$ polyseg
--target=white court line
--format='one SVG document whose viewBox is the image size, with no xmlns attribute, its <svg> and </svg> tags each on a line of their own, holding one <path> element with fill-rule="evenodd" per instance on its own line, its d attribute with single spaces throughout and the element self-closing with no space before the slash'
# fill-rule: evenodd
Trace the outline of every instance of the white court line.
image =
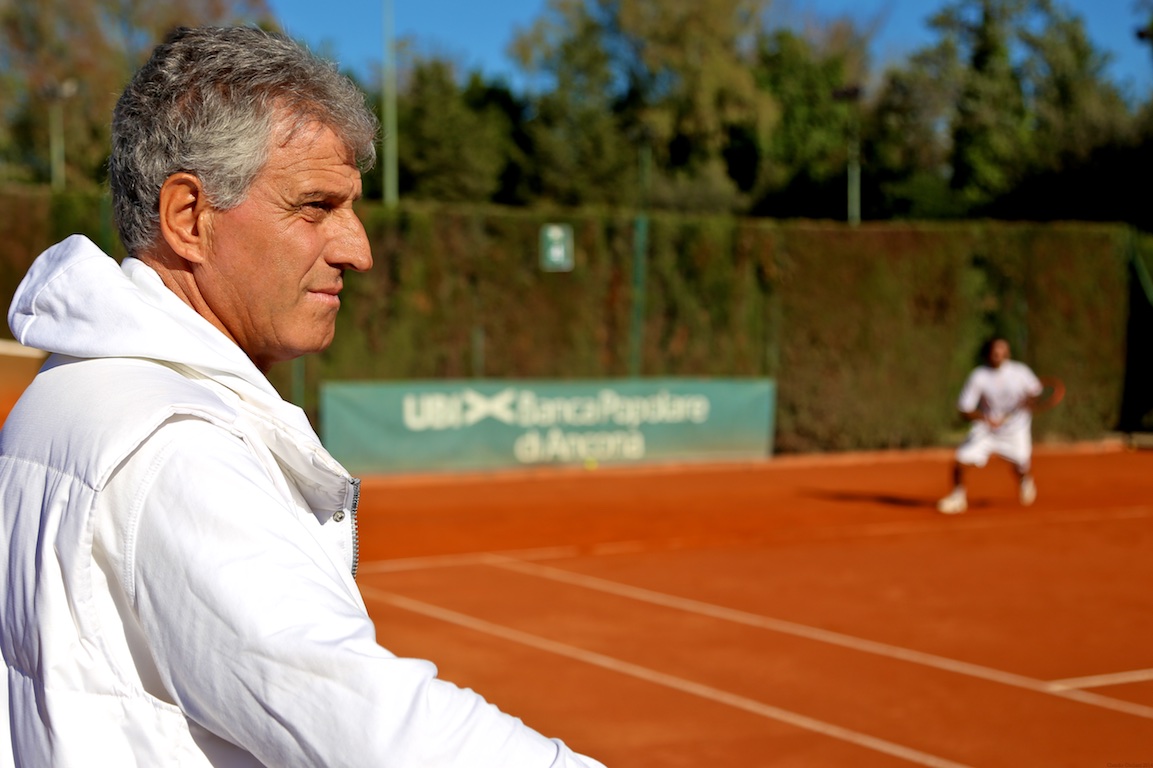
<svg viewBox="0 0 1153 768">
<path fill-rule="evenodd" d="M 464 553 L 460 554 L 428 556 L 376 561 L 361 563 L 357 570 L 358 575 L 392 573 L 428 569 L 490 564 L 493 553 Z M 509 556 L 526 560 L 540 560 L 561 559 L 575 557 L 581 554 L 581 550 L 573 545 L 547 548 L 518 550 L 507 552 Z"/>
<path fill-rule="evenodd" d="M 946 527 L 926 521 L 898 521 L 821 529 L 812 539 L 843 538 L 865 538 L 930 533 L 950 533 L 956 530 L 982 530 L 1025 527 L 1050 524 L 1065 524 L 1122 521 L 1153 517 L 1153 507 L 1138 506 L 1091 510 L 1059 511 L 1038 516 L 1026 515 L 1013 515 L 993 517 L 951 516 L 945 517 Z"/>
<path fill-rule="evenodd" d="M 577 647 L 520 631 L 426 603 L 377 589 L 361 587 L 364 597 L 425 616 L 616 672 L 803 729 L 932 768 L 968 768 L 961 764 L 875 737 L 818 720 L 725 691 Z"/>
<path fill-rule="evenodd" d="M 1101 687 L 1149 681 L 1153 679 L 1153 669 L 1144 669 L 1117 673 L 1089 676 L 1052 681 L 1048 684 L 1051 689 L 1057 691 L 1072 689 Z"/>
<path fill-rule="evenodd" d="M 1153 720 L 1153 708 L 1080 690 L 1054 688 L 1052 684 L 1036 679 L 983 666 L 843 634 L 836 632 L 631 586 L 538 564 L 519 561 L 505 556 L 489 555 L 491 565 L 524 574 L 552 580 L 639 601 L 838 646 L 861 652 L 921 665 L 966 676 L 1067 699 Z"/>
</svg>

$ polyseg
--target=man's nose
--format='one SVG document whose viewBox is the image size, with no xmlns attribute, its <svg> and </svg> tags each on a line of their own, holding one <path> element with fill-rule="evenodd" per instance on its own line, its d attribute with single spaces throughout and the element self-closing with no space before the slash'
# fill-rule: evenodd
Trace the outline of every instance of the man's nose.
<svg viewBox="0 0 1153 768">
<path fill-rule="evenodd" d="M 369 271 L 373 264 L 373 260 L 367 234 L 361 221 L 353 210 L 345 210 L 342 218 L 340 232 L 336 238 L 335 248 L 331 249 L 329 262 L 333 265 L 359 272 Z"/>
</svg>

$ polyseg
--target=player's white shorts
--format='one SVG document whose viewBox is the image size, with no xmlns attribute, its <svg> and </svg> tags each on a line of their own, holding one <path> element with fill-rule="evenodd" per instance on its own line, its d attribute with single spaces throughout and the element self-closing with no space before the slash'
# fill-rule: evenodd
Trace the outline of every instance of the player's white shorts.
<svg viewBox="0 0 1153 768">
<path fill-rule="evenodd" d="M 956 461 L 962 464 L 979 467 L 985 466 L 991 455 L 997 455 L 1016 465 L 1022 471 L 1028 471 L 1030 467 L 1032 442 L 1030 429 L 1024 428 L 992 430 L 987 424 L 982 422 L 974 425 L 963 443 L 956 450 Z"/>
</svg>

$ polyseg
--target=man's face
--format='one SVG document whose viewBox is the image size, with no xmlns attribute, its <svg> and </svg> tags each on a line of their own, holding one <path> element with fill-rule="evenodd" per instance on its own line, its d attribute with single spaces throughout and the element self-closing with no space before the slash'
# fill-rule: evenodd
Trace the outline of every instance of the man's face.
<svg viewBox="0 0 1153 768">
<path fill-rule="evenodd" d="M 990 366 L 994 368 L 998 367 L 1006 360 L 1010 358 L 1010 348 L 1008 342 L 1002 339 L 998 339 L 993 342 L 989 350 L 988 361 Z"/>
<path fill-rule="evenodd" d="M 231 210 L 209 210 L 206 228 L 209 255 L 197 268 L 196 281 L 212 321 L 236 342 L 263 372 L 275 363 L 325 349 L 333 339 L 344 270 L 365 271 L 372 266 L 372 258 L 364 229 L 351 207 L 361 193 L 361 177 L 351 153 L 331 130 L 318 124 L 305 125 L 287 139 L 284 124 L 275 129 L 267 163 L 255 179 L 244 202 Z"/>
</svg>

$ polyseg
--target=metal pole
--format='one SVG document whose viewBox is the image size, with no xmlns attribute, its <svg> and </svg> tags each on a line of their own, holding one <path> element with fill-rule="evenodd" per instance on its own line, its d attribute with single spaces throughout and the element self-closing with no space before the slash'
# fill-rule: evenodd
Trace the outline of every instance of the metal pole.
<svg viewBox="0 0 1153 768">
<path fill-rule="evenodd" d="M 64 190 L 66 178 L 64 118 L 64 102 L 76 95 L 79 86 L 75 78 L 67 78 L 61 82 L 51 84 L 45 94 L 49 100 L 50 161 L 52 191 L 57 192 Z"/>
<path fill-rule="evenodd" d="M 834 101 L 844 102 L 848 104 L 849 112 L 849 125 L 847 175 L 847 219 L 850 225 L 855 226 L 860 223 L 861 213 L 860 206 L 860 111 L 861 85 L 850 85 L 833 90 L 831 95 Z"/>
<path fill-rule="evenodd" d="M 640 178 L 641 206 L 634 223 L 633 242 L 632 309 L 630 336 L 629 376 L 638 377 L 642 370 L 644 331 L 644 321 L 646 312 L 648 229 L 647 205 L 651 163 L 651 147 L 646 140 L 640 151 Z"/>
<path fill-rule="evenodd" d="M 51 187 L 54 192 L 59 192 L 63 190 L 65 185 L 65 152 L 63 130 L 63 97 L 57 92 L 53 97 L 49 109 L 50 151 L 51 177 Z"/>
<path fill-rule="evenodd" d="M 382 73 L 382 100 L 383 126 L 382 149 L 383 199 L 387 208 L 394 208 L 398 201 L 397 135 L 395 50 L 393 22 L 393 0 L 384 0 L 383 9 L 384 57 Z"/>
<path fill-rule="evenodd" d="M 646 311 L 647 245 L 648 235 L 648 216 L 643 211 L 636 216 L 634 226 L 634 254 L 632 292 L 633 296 L 630 341 L 629 375 L 636 378 L 641 374 L 642 366 L 644 327 L 644 319 Z"/>
<path fill-rule="evenodd" d="M 852 118 L 852 131 L 848 170 L 848 189 L 847 193 L 848 221 L 851 226 L 859 225 L 861 218 L 861 208 L 860 185 L 861 179 L 859 130 L 856 112 L 854 104 L 854 114 Z"/>
</svg>

